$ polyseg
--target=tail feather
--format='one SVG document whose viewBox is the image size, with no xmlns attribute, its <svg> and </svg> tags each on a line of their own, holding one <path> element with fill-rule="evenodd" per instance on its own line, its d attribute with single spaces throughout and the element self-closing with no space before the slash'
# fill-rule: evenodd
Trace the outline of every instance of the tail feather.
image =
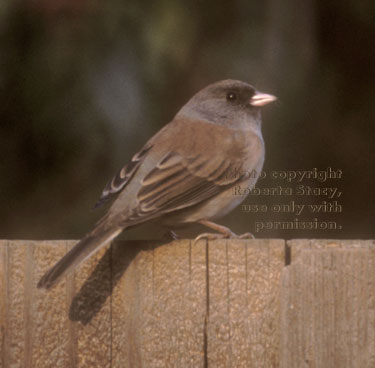
<svg viewBox="0 0 375 368">
<path fill-rule="evenodd" d="M 49 270 L 46 272 L 40 280 L 37 286 L 39 288 L 44 288 L 48 289 L 55 285 L 65 274 L 76 267 L 86 259 L 99 250 L 100 248 L 108 243 L 121 233 L 123 229 L 118 227 L 112 228 L 104 228 L 100 225 L 88 234 L 80 241 L 63 257 Z"/>
</svg>

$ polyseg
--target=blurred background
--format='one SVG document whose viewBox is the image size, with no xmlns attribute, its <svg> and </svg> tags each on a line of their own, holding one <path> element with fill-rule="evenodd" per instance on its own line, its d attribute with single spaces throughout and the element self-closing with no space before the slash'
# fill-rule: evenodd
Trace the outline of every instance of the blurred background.
<svg viewBox="0 0 375 368">
<path fill-rule="evenodd" d="M 256 86 L 259 90 L 277 95 L 278 102 L 265 108 L 263 114 L 263 130 L 266 147 L 265 171 L 280 170 L 342 169 L 343 178 L 322 183 L 313 180 L 307 184 L 313 187 L 337 187 L 343 192 L 339 200 L 343 212 L 313 215 L 306 212 L 298 216 L 292 213 L 278 214 L 270 212 L 263 214 L 245 213 L 240 207 L 220 221 L 239 233 L 254 231 L 254 221 L 291 221 L 297 217 L 302 220 L 337 221 L 342 230 L 267 230 L 256 234 L 256 237 L 375 238 L 374 171 L 375 95 L 375 1 L 356 1 L 324 0 L 212 1 L 141 0 L 136 2 L 71 0 L 1 0 L 0 8 L 0 237 L 18 239 L 81 238 L 101 216 L 106 209 L 92 209 L 106 183 L 154 133 L 170 120 L 182 105 L 198 90 L 210 83 L 229 78 L 244 80 Z M 292 197 L 250 196 L 245 203 L 290 203 L 319 204 L 325 197 Z M 124 237 L 141 238 L 159 237 L 159 231 L 150 226 L 127 233 Z M 275 186 L 275 182 L 264 179 L 258 186 Z"/>
</svg>

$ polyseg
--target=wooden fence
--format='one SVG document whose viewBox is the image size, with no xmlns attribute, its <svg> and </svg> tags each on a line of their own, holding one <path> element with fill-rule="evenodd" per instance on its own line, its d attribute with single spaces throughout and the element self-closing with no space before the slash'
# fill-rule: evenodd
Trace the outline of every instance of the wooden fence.
<svg viewBox="0 0 375 368">
<path fill-rule="evenodd" d="M 112 246 L 102 250 L 50 291 L 39 290 L 35 286 L 43 273 L 73 245 L 76 241 L 0 241 L 0 367 L 8 368 L 25 367 L 195 367 L 316 368 L 375 367 L 375 242 L 352 240 L 294 240 L 290 241 L 257 239 L 259 240 L 232 240 L 200 241 L 196 244 L 186 239 L 166 244 L 151 242 L 115 242 Z"/>
</svg>

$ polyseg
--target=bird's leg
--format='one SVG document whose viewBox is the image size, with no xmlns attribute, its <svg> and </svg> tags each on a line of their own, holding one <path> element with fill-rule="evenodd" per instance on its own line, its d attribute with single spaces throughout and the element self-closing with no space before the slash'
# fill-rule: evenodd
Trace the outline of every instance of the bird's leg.
<svg viewBox="0 0 375 368">
<path fill-rule="evenodd" d="M 214 233 L 205 233 L 201 234 L 195 238 L 194 243 L 195 243 L 200 240 L 200 239 L 205 238 L 208 240 L 223 239 L 231 238 L 246 239 L 253 239 L 254 237 L 251 233 L 247 233 L 240 235 L 238 235 L 234 233 L 227 227 L 215 223 L 207 220 L 201 220 L 197 222 L 209 228 L 218 232 L 220 234 Z"/>
</svg>

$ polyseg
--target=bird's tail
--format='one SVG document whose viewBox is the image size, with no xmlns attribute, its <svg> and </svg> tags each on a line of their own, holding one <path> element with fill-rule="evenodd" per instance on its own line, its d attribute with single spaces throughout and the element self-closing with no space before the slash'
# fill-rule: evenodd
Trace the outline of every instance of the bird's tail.
<svg viewBox="0 0 375 368">
<path fill-rule="evenodd" d="M 108 228 L 105 224 L 99 222 L 98 226 L 93 231 L 89 233 L 80 241 L 62 258 L 49 270 L 46 272 L 40 280 L 37 286 L 39 288 L 44 288 L 48 289 L 55 285 L 65 274 L 76 267 L 90 256 L 112 240 L 122 232 L 123 228 L 117 227 Z"/>
</svg>

